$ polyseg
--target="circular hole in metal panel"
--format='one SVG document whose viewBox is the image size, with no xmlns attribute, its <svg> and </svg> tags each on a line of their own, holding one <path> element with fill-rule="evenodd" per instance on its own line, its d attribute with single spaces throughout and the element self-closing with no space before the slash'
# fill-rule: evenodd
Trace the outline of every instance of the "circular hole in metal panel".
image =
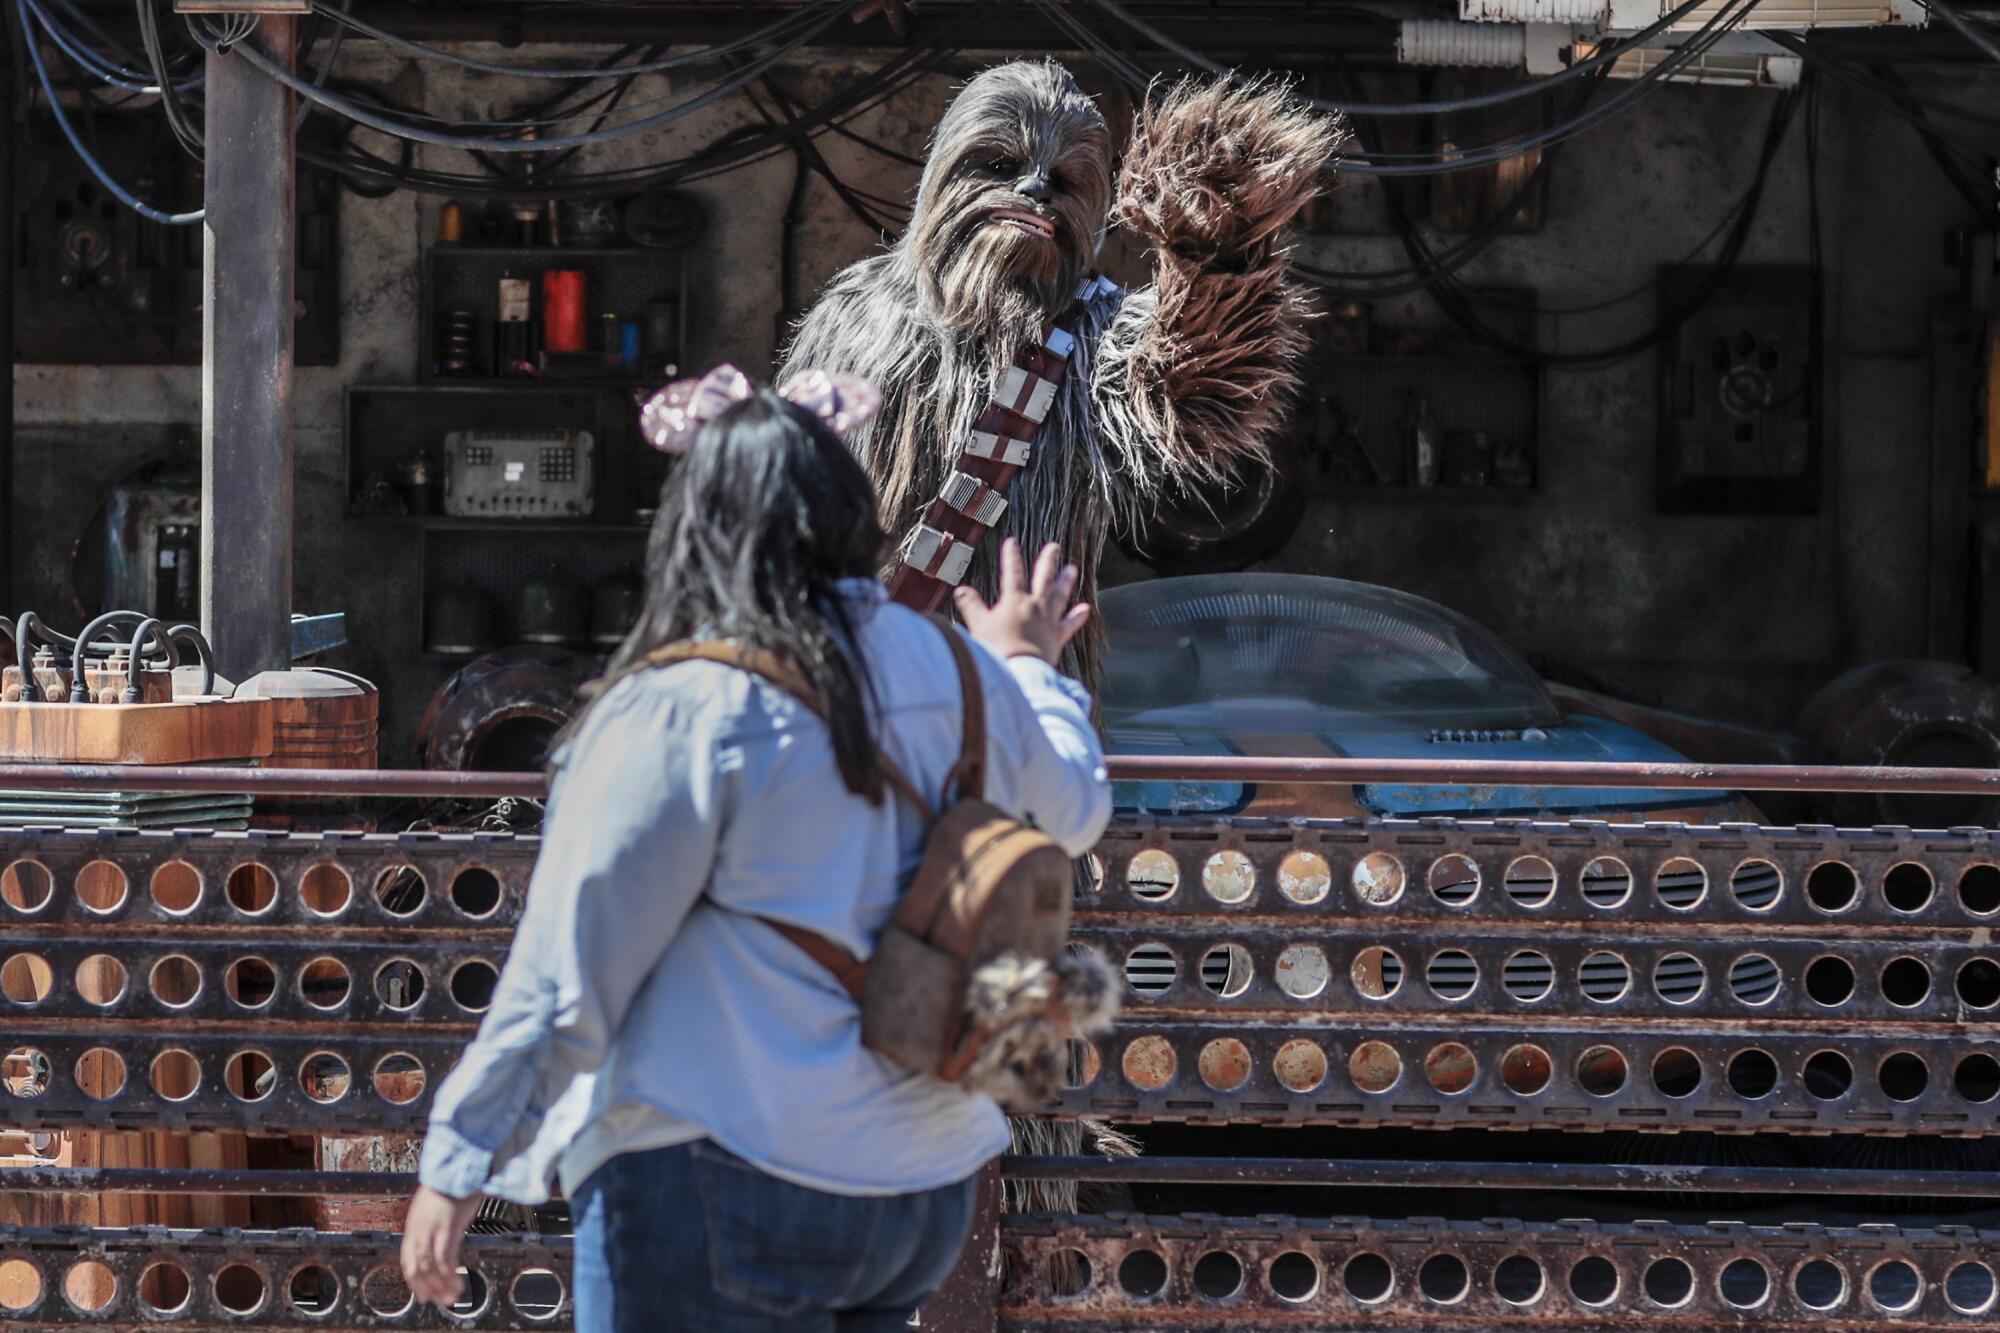
<svg viewBox="0 0 2000 1333">
<path fill-rule="evenodd" d="M 1852 966 L 1844 959 L 1830 954 L 1814 960 L 1808 967 L 1805 974 L 1805 985 L 1808 996 L 1817 1004 L 1831 1008 L 1844 1004 L 1852 997 L 1855 987 L 1855 975 Z"/>
<path fill-rule="evenodd" d="M 1294 1039 L 1283 1044 L 1273 1058 L 1273 1073 L 1282 1086 L 1295 1093 L 1310 1092 L 1325 1080 L 1329 1067 L 1325 1052 L 1317 1043 L 1309 1039 Z"/>
<path fill-rule="evenodd" d="M 469 1320 L 483 1313 L 487 1305 L 490 1293 L 489 1286 L 483 1274 L 478 1269 L 461 1266 L 457 1271 L 462 1280 L 461 1296 L 446 1310 L 447 1314 L 457 1320 Z"/>
<path fill-rule="evenodd" d="M 306 1315 L 316 1317 L 332 1313 L 337 1308 L 340 1297 L 340 1283 L 332 1271 L 320 1265 L 307 1265 L 293 1273 L 285 1286 L 286 1300 L 295 1309 Z"/>
<path fill-rule="evenodd" d="M 1434 860 L 1428 872 L 1428 886 L 1435 900 L 1448 907 L 1457 908 L 1468 906 L 1476 900 L 1481 886 L 1481 874 L 1478 866 L 1471 858 L 1459 853 L 1451 853 Z"/>
<path fill-rule="evenodd" d="M 235 1315 L 252 1315 L 263 1305 L 268 1286 L 263 1275 L 255 1269 L 243 1263 L 233 1263 L 225 1266 L 215 1274 L 214 1291 L 217 1302 Z"/>
<path fill-rule="evenodd" d="M 1099 1077 L 1102 1067 L 1102 1058 L 1093 1043 L 1073 1038 L 1067 1044 L 1067 1057 L 1065 1073 L 1065 1087 L 1072 1089 L 1088 1087 Z"/>
<path fill-rule="evenodd" d="M 502 886 L 498 877 L 488 868 L 481 866 L 470 866 L 461 870 L 454 876 L 449 891 L 452 902 L 459 911 L 474 919 L 490 916 L 498 909 L 502 896 Z"/>
<path fill-rule="evenodd" d="M 183 1049 L 174 1048 L 162 1052 L 153 1059 L 149 1072 L 149 1080 L 155 1092 L 164 1099 L 171 1101 L 183 1101 L 192 1098 L 200 1088 L 200 1066 L 192 1053 Z"/>
<path fill-rule="evenodd" d="M 392 916 L 405 917 L 413 915 L 421 909 L 427 896 L 427 886 L 423 876 L 415 867 L 407 865 L 393 865 L 380 872 L 374 885 L 374 895 L 384 910 Z"/>
<path fill-rule="evenodd" d="M 1614 1095 L 1623 1089 L 1629 1078 L 1628 1063 L 1623 1053 L 1615 1047 L 1600 1045 L 1590 1047 L 1579 1054 L 1576 1065 L 1576 1076 L 1578 1083 L 1586 1093 L 1595 1096 L 1606 1097 Z"/>
<path fill-rule="evenodd" d="M 1770 1292 L 1769 1274 L 1762 1264 L 1751 1258 L 1738 1258 L 1724 1267 L 1718 1279 L 1719 1292 L 1725 1302 L 1738 1309 L 1751 1309 L 1759 1307 L 1768 1299 Z"/>
<path fill-rule="evenodd" d="M 1318 1293 L 1320 1282 L 1320 1271 L 1317 1263 L 1309 1255 L 1293 1250 L 1279 1255 L 1271 1263 L 1268 1278 L 1269 1287 L 1282 1300 L 1294 1303 L 1302 1303 L 1312 1300 Z"/>
<path fill-rule="evenodd" d="M 1381 1256 L 1371 1253 L 1362 1253 L 1352 1257 L 1344 1267 L 1342 1273 L 1343 1287 L 1352 1298 L 1367 1305 L 1386 1301 L 1394 1292 L 1394 1272 L 1390 1264 Z"/>
<path fill-rule="evenodd" d="M 1225 850 L 1211 855 L 1204 864 L 1202 874 L 1203 887 L 1207 894 L 1217 902 L 1232 905 L 1247 901 L 1254 891 L 1256 882 L 1255 866 L 1248 856 L 1237 850 Z"/>
<path fill-rule="evenodd" d="M 1523 1043 L 1512 1046 L 1503 1055 L 1501 1065 L 1501 1081 L 1510 1091 L 1522 1096 L 1536 1095 L 1548 1087 L 1553 1078 L 1553 1062 L 1548 1052 L 1536 1045 Z"/>
<path fill-rule="evenodd" d="M 1425 983 L 1436 997 L 1449 1001 L 1461 1000 L 1470 996 L 1477 987 L 1479 976 L 1478 965 L 1471 955 L 1461 950 L 1451 949 L 1435 953 L 1426 966 Z"/>
<path fill-rule="evenodd" d="M 1165 1291 L 1169 1274 L 1165 1259 L 1155 1251 L 1139 1248 L 1126 1254 L 1119 1266 L 1117 1276 L 1121 1289 L 1130 1296 L 1142 1299 L 1155 1298 Z"/>
<path fill-rule="evenodd" d="M 120 959 L 108 954 L 95 954 L 86 958 L 77 966 L 75 982 L 78 993 L 87 1003 L 100 1006 L 114 1005 L 123 995 L 129 980 L 127 970 Z"/>
<path fill-rule="evenodd" d="M 1312 999 L 1323 993 L 1330 980 L 1331 965 L 1324 951 L 1316 945 L 1294 944 L 1286 947 L 1277 958 L 1274 970 L 1275 982 L 1284 993 L 1296 999 Z"/>
<path fill-rule="evenodd" d="M 201 992 L 203 981 L 201 970 L 192 960 L 183 955 L 176 954 L 160 959 L 149 972 L 149 986 L 153 995 L 158 1002 L 170 1008 L 184 1008 L 192 1004 Z"/>
<path fill-rule="evenodd" d="M 1453 1304 L 1463 1300 L 1470 1291 L 1469 1273 L 1462 1259 L 1453 1254 L 1441 1253 L 1430 1256 L 1421 1266 L 1418 1275 L 1418 1287 L 1426 1299 L 1438 1304 Z"/>
<path fill-rule="evenodd" d="M 1677 952 L 1665 956 L 1656 963 L 1653 975 L 1653 985 L 1658 996 L 1667 1003 L 1678 1005 L 1691 1004 L 1700 997 L 1705 988 L 1706 974 L 1704 965 L 1691 954 Z"/>
<path fill-rule="evenodd" d="M 227 877 L 225 890 L 228 900 L 235 909 L 246 914 L 260 914 L 270 909 L 276 900 L 278 887 L 276 877 L 269 867 L 257 862 L 248 862 L 234 867 Z"/>
<path fill-rule="evenodd" d="M 1782 897 L 1783 876 L 1776 866 L 1762 859 L 1752 859 L 1739 864 L 1731 874 L 1731 889 L 1734 899 L 1746 910 L 1761 912 L 1775 907 Z"/>
<path fill-rule="evenodd" d="M 1906 862 L 1892 867 L 1885 873 L 1882 884 L 1883 898 L 1892 910 L 1903 913 L 1918 913 L 1929 905 L 1935 892 L 1935 884 L 1929 869 L 1922 864 Z"/>
<path fill-rule="evenodd" d="M 1698 862 L 1686 857 L 1675 857 L 1662 864 L 1655 873 L 1654 880 L 1655 893 L 1662 903 L 1670 909 L 1678 911 L 1691 911 L 1702 902 L 1706 895 L 1708 883 L 1707 872 Z"/>
<path fill-rule="evenodd" d="M 363 1278 L 360 1288 L 362 1301 L 373 1314 L 383 1318 L 397 1317 L 410 1309 L 414 1302 L 414 1297 L 405 1283 L 399 1270 L 393 1265 L 384 1264 L 371 1269 Z"/>
<path fill-rule="evenodd" d="M 118 1286 L 116 1276 L 108 1266 L 97 1260 L 82 1260 L 71 1265 L 64 1274 L 63 1289 L 65 1298 L 75 1309 L 85 1312 L 93 1312 L 107 1308 L 117 1296 Z"/>
<path fill-rule="evenodd" d="M 230 1092 L 241 1101 L 252 1102 L 261 1100 L 274 1090 L 276 1084 L 275 1067 L 267 1055 L 259 1051 L 248 1050 L 234 1053 L 225 1064 L 224 1081 Z"/>
<path fill-rule="evenodd" d="M 426 1072 L 421 1062 L 409 1052 L 393 1052 L 382 1057 L 376 1064 L 372 1073 L 372 1083 L 377 1094 L 392 1104 L 405 1105 L 415 1101 L 423 1094 L 426 1084 Z"/>
<path fill-rule="evenodd" d="M 510 1283 L 508 1301 L 523 1319 L 538 1323 L 554 1320 L 563 1310 L 566 1297 L 566 1290 L 562 1277 L 553 1270 L 536 1267 L 522 1269 Z"/>
<path fill-rule="evenodd" d="M 52 1079 L 52 1066 L 46 1052 L 39 1048 L 25 1045 L 12 1048 L 0 1059 L 0 1088 L 13 1097 L 24 1099 L 38 1098 L 46 1092 Z"/>
<path fill-rule="evenodd" d="M 1087 1256 L 1075 1248 L 1063 1248 L 1050 1253 L 1047 1263 L 1047 1278 L 1051 1294 L 1058 1298 L 1071 1298 L 1081 1295 L 1091 1284 L 1092 1268 Z"/>
<path fill-rule="evenodd" d="M 312 912 L 322 916 L 335 916 L 346 910 L 352 900 L 352 881 L 344 869 L 333 863 L 321 862 L 308 866 L 299 882 L 302 902 Z"/>
<path fill-rule="evenodd" d="M 1591 1306 L 1603 1306 L 1616 1299 L 1620 1286 L 1620 1276 L 1616 1266 L 1601 1256 L 1591 1255 L 1579 1260 L 1570 1270 L 1568 1282 L 1571 1293 L 1579 1302 Z"/>
<path fill-rule="evenodd" d="M 374 987 L 378 1000 L 389 1009 L 400 1012 L 412 1009 L 421 1001 L 425 990 L 425 976 L 422 968 L 409 959 L 397 958 L 384 963 L 377 971 L 374 978 Z"/>
<path fill-rule="evenodd" d="M 1424 1069 L 1427 1080 L 1439 1092 L 1449 1095 L 1462 1094 L 1473 1085 L 1477 1075 L 1477 1060 L 1473 1052 L 1465 1045 L 1455 1042 L 1445 1042 L 1433 1047 L 1425 1057 Z"/>
<path fill-rule="evenodd" d="M 1332 880 L 1331 868 L 1325 858 L 1314 852 L 1299 850 L 1287 855 L 1278 866 L 1278 881 L 1281 894 L 1299 905 L 1313 905 L 1324 901 L 1329 896 Z"/>
<path fill-rule="evenodd" d="M 1813 1259 L 1801 1266 L 1793 1276 L 1793 1292 L 1801 1304 L 1811 1309 L 1825 1311 L 1836 1309 L 1845 1302 L 1847 1295 L 1847 1280 L 1845 1272 L 1836 1264 L 1826 1259 Z"/>
<path fill-rule="evenodd" d="M 325 1010 L 337 1009 L 346 1003 L 351 990 L 351 977 L 346 965 L 335 958 L 321 957 L 311 961 L 300 971 L 299 986 L 302 999 L 314 1008 Z"/>
<path fill-rule="evenodd" d="M 150 894 L 155 904 L 161 911 L 170 915 L 178 915 L 190 912 L 198 905 L 203 889 L 202 877 L 194 867 L 185 861 L 174 860 L 157 867 L 150 879 Z"/>
<path fill-rule="evenodd" d="M 1508 899 L 1518 907 L 1531 909 L 1545 906 L 1553 899 L 1557 885 L 1557 875 L 1551 863 L 1543 857 L 1530 855 L 1518 858 L 1509 864 L 1503 875 L 1503 886 Z"/>
<path fill-rule="evenodd" d="M 1379 1094 L 1389 1091 L 1402 1076 L 1402 1060 L 1395 1048 L 1384 1042 L 1371 1040 L 1360 1043 L 1351 1054 L 1348 1063 L 1350 1076 L 1358 1088 L 1367 1093 Z"/>
<path fill-rule="evenodd" d="M 1373 851 L 1357 860 L 1351 872 L 1351 883 L 1358 900 L 1381 907 L 1392 904 L 1402 896 L 1406 885 L 1405 873 L 1401 862 L 1387 852 Z"/>
<path fill-rule="evenodd" d="M 250 957 L 234 960 L 225 971 L 225 992 L 233 1003 L 246 1008 L 258 1008 L 269 1002 L 277 991 L 277 976 L 270 964 L 261 958 Z"/>
<path fill-rule="evenodd" d="M 1546 1291 L 1546 1277 L 1542 1266 L 1534 1259 L 1525 1255 L 1512 1255 L 1502 1260 L 1494 1270 L 1494 1293 L 1502 1300 L 1512 1305 L 1521 1306 L 1531 1305 L 1540 1300 Z"/>
<path fill-rule="evenodd" d="M 2000 910 L 2000 866 L 1978 863 L 1966 867 L 1959 876 L 1957 886 L 1959 901 L 1966 911 L 1974 915 L 1988 915 Z"/>
<path fill-rule="evenodd" d="M 1876 1267 L 1870 1274 L 1868 1280 L 1868 1292 L 1871 1300 L 1879 1308 L 1892 1314 L 1912 1310 L 1920 1301 L 1923 1291 L 1922 1277 L 1913 1266 L 1902 1260 L 1890 1260 Z"/>
<path fill-rule="evenodd" d="M 1615 857 L 1601 857 L 1593 860 L 1584 867 L 1581 876 L 1581 887 L 1584 898 L 1591 906 L 1607 910 L 1621 906 L 1630 898 L 1632 886 L 1632 875 L 1625 863 Z"/>
<path fill-rule="evenodd" d="M 1135 897 L 1147 902 L 1160 902 L 1171 898 L 1178 888 L 1180 877 L 1179 865 L 1169 853 L 1156 848 L 1149 848 L 1136 853 L 1127 866 L 1126 877 L 1128 886 Z"/>
<path fill-rule="evenodd" d="M 123 906 L 128 895 L 129 884 L 123 869 L 111 862 L 102 859 L 89 862 L 77 873 L 75 889 L 78 900 L 90 913 L 101 915 L 113 913 Z"/>
<path fill-rule="evenodd" d="M 1692 1268 L 1680 1258 L 1666 1257 L 1655 1260 L 1645 1271 L 1643 1285 L 1647 1298 L 1657 1305 L 1668 1308 L 1674 1308 L 1686 1304 L 1693 1294 L 1695 1280 Z"/>
<path fill-rule="evenodd" d="M 1379 946 L 1372 946 L 1359 951 L 1351 965 L 1351 980 L 1357 992 L 1365 998 L 1378 1000 L 1387 999 L 1399 989 L 1403 974 L 1401 959 L 1393 950 Z"/>
<path fill-rule="evenodd" d="M 2000 1060 L 1983 1053 L 1976 1053 L 1961 1059 L 1954 1072 L 1954 1088 L 1963 1099 L 1981 1105 L 2000 1096 Z"/>
<path fill-rule="evenodd" d="M 1226 1251 L 1210 1251 L 1197 1260 L 1193 1272 L 1194 1287 L 1202 1295 L 1213 1300 L 1226 1300 L 1236 1295 L 1242 1288 L 1244 1280 L 1243 1266 L 1236 1256 Z"/>
<path fill-rule="evenodd" d="M 1884 966 L 1881 976 L 1881 987 L 1884 998 L 1897 1007 L 1912 1008 L 1922 1005 L 1929 997 L 1932 987 L 1932 974 L 1927 964 L 1915 957 L 1906 956 L 1894 959 Z"/>
<path fill-rule="evenodd" d="M 1846 1095 L 1852 1087 L 1854 1074 L 1851 1062 L 1840 1052 L 1828 1050 L 1817 1052 L 1808 1059 L 1803 1069 L 1803 1081 L 1809 1094 L 1820 1100 L 1834 1100 Z"/>
<path fill-rule="evenodd" d="M 1204 1083 L 1217 1092 L 1233 1092 L 1247 1083 L 1252 1069 L 1252 1061 L 1248 1049 L 1240 1040 L 1233 1038 L 1220 1038 L 1208 1042 L 1203 1048 L 1198 1058 L 1198 1072 Z"/>
<path fill-rule="evenodd" d="M 1847 910 L 1853 906 L 1859 895 L 1859 882 L 1852 868 L 1840 861 L 1828 861 L 1815 866 L 1808 874 L 1806 885 L 1807 899 L 1817 909 L 1824 912 L 1835 913 Z"/>
<path fill-rule="evenodd" d="M 1131 989 L 1142 998 L 1154 999 L 1171 989 L 1178 977 L 1178 960 L 1171 950 L 1159 943 L 1147 943 L 1135 947 L 1127 954 L 1124 967 L 1125 977 Z"/>
<path fill-rule="evenodd" d="M 1927 1091 L 1929 1080 L 1928 1064 L 1913 1052 L 1895 1052 L 1885 1059 L 1878 1069 L 1878 1084 L 1885 1095 L 1899 1102 L 1915 1101 Z"/>
<path fill-rule="evenodd" d="M 149 1265 L 141 1274 L 138 1285 L 139 1301 L 149 1312 L 160 1315 L 170 1315 L 180 1312 L 187 1306 L 192 1290 L 189 1274 L 179 1263 L 169 1260 L 162 1260 Z"/>
<path fill-rule="evenodd" d="M 1614 953 L 1599 951 L 1588 955 L 1581 964 L 1579 970 L 1579 984 L 1585 996 L 1594 1002 L 1608 1004 L 1620 1000 L 1628 993 L 1631 983 L 1631 971 L 1625 959 Z"/>
<path fill-rule="evenodd" d="M 1772 1056 L 1762 1050 L 1750 1049 L 1735 1053 L 1727 1067 L 1726 1076 L 1730 1087 L 1738 1096 L 1755 1100 L 1769 1095 L 1776 1090 L 1779 1079 L 1779 1068 Z"/>
<path fill-rule="evenodd" d="M 94 1100 L 107 1100 L 117 1096 L 124 1089 L 127 1079 L 127 1069 L 122 1056 L 116 1051 L 106 1047 L 92 1047 L 78 1057 L 74 1070 L 77 1085 L 84 1095 Z"/>
<path fill-rule="evenodd" d="M 43 1280 L 41 1271 L 32 1264 L 23 1259 L 8 1259 L 0 1262 L 0 1310 L 20 1312 L 31 1309 L 43 1296 Z"/>
<path fill-rule="evenodd" d="M 454 1002 L 470 1012 L 482 1012 L 489 1008 L 499 975 L 490 962 L 474 959 L 460 964 L 452 973 L 449 986 Z"/>
<path fill-rule="evenodd" d="M 46 999 L 54 990 L 54 971 L 43 955 L 31 953 L 14 953 L 0 963 L 0 994 L 16 1005 L 35 1005 Z"/>
<path fill-rule="evenodd" d="M 352 1077 L 349 1066 L 343 1058 L 333 1052 L 317 1052 L 307 1057 L 300 1067 L 299 1083 L 306 1096 L 316 1103 L 331 1104 L 343 1099 L 351 1089 Z"/>
<path fill-rule="evenodd" d="M 1732 961 L 1729 974 L 1729 982 L 1732 995 L 1741 1003 L 1752 1006 L 1762 1006 L 1771 1003 L 1778 995 L 1782 982 L 1780 970 L 1774 961 L 1762 953 L 1748 953 Z"/>
<path fill-rule="evenodd" d="M 1126 1079 L 1139 1088 L 1150 1090 L 1163 1089 L 1173 1081 L 1177 1067 L 1177 1058 L 1172 1046 L 1165 1038 L 1155 1035 L 1146 1035 L 1135 1039 L 1127 1045 L 1122 1058 L 1122 1068 Z"/>
<path fill-rule="evenodd" d="M 1989 958 L 1971 959 L 1961 966 L 1956 974 L 1955 988 L 1961 1002 L 1974 1009 L 1988 1009 L 2000 1003 L 2000 964 Z"/>
<path fill-rule="evenodd" d="M 1658 1054 L 1653 1063 L 1653 1081 L 1657 1090 L 1669 1097 L 1687 1097 L 1697 1090 L 1703 1078 L 1703 1067 L 1695 1053 L 1685 1048 L 1669 1047 Z"/>
<path fill-rule="evenodd" d="M 1552 962 L 1546 955 L 1534 950 L 1523 950 L 1511 955 L 1503 965 L 1503 987 L 1508 995 L 1516 1001 L 1527 1003 L 1538 1001 L 1549 995 L 1554 986 L 1555 974 Z"/>
<path fill-rule="evenodd" d="M 1210 993 L 1225 999 L 1240 996 L 1248 987 L 1252 978 L 1250 956 L 1242 946 L 1232 943 L 1213 945 L 1203 956 L 1200 967 L 1201 983 Z"/>
<path fill-rule="evenodd" d="M 1956 1312 L 1967 1315 L 1980 1315 L 1992 1311 L 1996 1303 L 1996 1282 L 1993 1270 L 1983 1263 L 1975 1261 L 1966 1261 L 1953 1267 L 1946 1276 L 1944 1287 L 1947 1302 Z"/>
<path fill-rule="evenodd" d="M 13 909 L 25 913 L 36 912 L 47 906 L 53 894 L 53 877 L 45 865 L 31 859 L 19 859 L 8 864 L 0 874 L 0 899 Z"/>
</svg>

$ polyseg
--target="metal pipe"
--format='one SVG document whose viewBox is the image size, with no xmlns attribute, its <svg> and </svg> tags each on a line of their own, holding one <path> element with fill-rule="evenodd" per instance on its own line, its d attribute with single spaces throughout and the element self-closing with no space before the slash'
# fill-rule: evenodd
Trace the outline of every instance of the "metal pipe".
<svg viewBox="0 0 2000 1333">
<path fill-rule="evenodd" d="M 9 1193 L 86 1193 L 325 1197 L 392 1197 L 412 1194 L 419 1180 L 415 1174 L 392 1172 L 334 1172 L 290 1169 L 256 1170 L 241 1169 L 45 1167 L 33 1166 L 0 1170 L 0 1188 Z"/>
<path fill-rule="evenodd" d="M 15 240 L 13 235 L 14 207 L 0 208 L 0 336 L 4 365 L 0 365 L 0 608 L 13 609 L 15 593 L 13 546 L 17 529 L 14 519 L 15 460 L 14 403 L 14 352 Z M 0 21 L 0 182 L 12 197 L 16 132 L 11 47 L 14 23 Z M 26 680 L 33 667 L 26 659 L 20 663 Z"/>
<path fill-rule="evenodd" d="M 2000 770 L 1858 766 L 1343 758 L 1251 758 L 1231 756 L 1110 756 L 1106 765 L 1115 780 L 1328 785 L 1525 786 L 1547 788 L 1643 788 L 1745 791 L 1889 792 L 2000 795 Z M 0 788 L 27 790 L 121 790 L 329 796 L 539 798 L 547 794 L 545 774 L 399 770 L 227 769 L 185 766 L 0 765 Z"/>
<path fill-rule="evenodd" d="M 1135 1184 L 1239 1185 L 1362 1188 L 1629 1191 L 1979 1198 L 2000 1198 L 2000 1177 L 1993 1173 L 1910 1170 L 1803 1170 L 1763 1167 L 1615 1164 L 1466 1162 L 1190 1157 L 1108 1158 L 1092 1154 L 1072 1156 L 1003 1156 L 1002 1174 L 1015 1180 L 1070 1180 Z"/>
</svg>

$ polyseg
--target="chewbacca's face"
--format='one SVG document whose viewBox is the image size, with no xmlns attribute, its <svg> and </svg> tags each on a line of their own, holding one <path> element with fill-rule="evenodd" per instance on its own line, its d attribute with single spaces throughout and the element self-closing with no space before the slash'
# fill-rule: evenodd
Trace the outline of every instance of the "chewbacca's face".
<svg viewBox="0 0 2000 1333">
<path fill-rule="evenodd" d="M 1104 119 L 1061 66 L 1048 62 L 1016 62 L 987 71 L 968 84 L 943 117 L 925 169 L 908 242 L 935 312 L 950 326 L 1000 337 L 1034 326 L 1064 307 L 1095 255 L 1106 220 L 1111 188 L 1111 143 Z"/>
</svg>

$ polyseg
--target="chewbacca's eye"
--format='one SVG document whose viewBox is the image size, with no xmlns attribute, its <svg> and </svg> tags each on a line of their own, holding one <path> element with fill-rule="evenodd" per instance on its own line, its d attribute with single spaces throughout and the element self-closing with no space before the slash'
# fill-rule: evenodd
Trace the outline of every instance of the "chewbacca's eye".
<svg viewBox="0 0 2000 1333">
<path fill-rule="evenodd" d="M 988 164 L 988 170 L 996 175 L 1005 176 L 1017 176 L 1022 168 L 1019 159 L 1005 157 L 995 159 Z"/>
</svg>

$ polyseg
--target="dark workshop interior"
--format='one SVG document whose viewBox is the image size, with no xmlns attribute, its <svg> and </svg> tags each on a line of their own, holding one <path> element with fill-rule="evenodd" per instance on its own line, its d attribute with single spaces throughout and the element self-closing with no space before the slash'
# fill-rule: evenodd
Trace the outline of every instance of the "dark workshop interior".
<svg viewBox="0 0 2000 1333">
<path fill-rule="evenodd" d="M 1911 0 L 1826 20 L 1697 10 L 1668 35 L 1713 40 L 1674 66 L 1664 44 L 1494 108 L 1355 122 L 1355 147 L 1423 157 L 1591 121 L 1541 148 L 1449 174 L 1374 176 L 1335 168 L 1296 245 L 1296 265 L 1322 294 L 1309 385 L 1281 471 L 1221 498 L 1221 518 L 1191 508 L 1106 578 L 1243 568 L 1337 576 L 1414 592 L 1478 620 L 1557 680 L 1656 707 L 1765 728 L 1791 728 L 1811 694 L 1851 666 L 1918 658 L 2000 671 L 1991 388 L 1995 79 L 1976 48 Z M 448 680 L 495 669 L 486 653 L 535 645 L 508 688 L 539 697 L 583 676 L 629 615 L 661 461 L 636 436 L 635 395 L 723 360 L 768 373 L 784 330 L 832 272 L 875 250 L 906 212 L 927 135 L 956 81 L 1012 53 L 1052 52 L 1068 60 L 1116 119 L 1131 113 L 1122 67 L 1177 68 L 1163 41 L 1248 68 L 1285 69 L 1329 101 L 1443 101 L 1522 85 L 1588 55 L 1587 27 L 1512 23 L 1462 24 L 1440 4 L 1212 3 L 888 5 L 711 60 L 634 73 L 691 44 L 725 43 L 814 6 L 614 5 L 322 4 L 300 24 L 298 67 L 343 103 L 451 138 L 471 122 L 598 134 L 601 145 L 509 156 L 394 138 L 322 105 L 299 124 L 294 499 L 258 518 L 294 527 L 294 608 L 345 615 L 345 644 L 324 659 L 381 687 L 381 764 L 414 765 L 425 706 Z M 168 211 L 199 201 L 202 165 L 163 99 L 135 92 L 149 47 L 130 5 L 20 0 L 9 67 L 13 401 L 5 579 L 7 606 L 63 628 L 112 605 L 192 618 L 202 417 L 200 229 L 142 219 L 95 180 L 51 114 L 42 72 L 107 174 Z M 505 499 L 446 482 L 481 452 L 539 469 L 537 484 Z M 523 721 L 492 736 L 494 755 L 434 754 L 431 762 L 518 766 L 535 758 L 538 725 Z M 162 12 L 151 35 L 171 67 L 197 53 L 180 17 Z M 595 80 L 534 80 L 492 70 L 603 64 Z M 41 33 L 41 63 L 24 59 L 20 21 Z"/>
</svg>

